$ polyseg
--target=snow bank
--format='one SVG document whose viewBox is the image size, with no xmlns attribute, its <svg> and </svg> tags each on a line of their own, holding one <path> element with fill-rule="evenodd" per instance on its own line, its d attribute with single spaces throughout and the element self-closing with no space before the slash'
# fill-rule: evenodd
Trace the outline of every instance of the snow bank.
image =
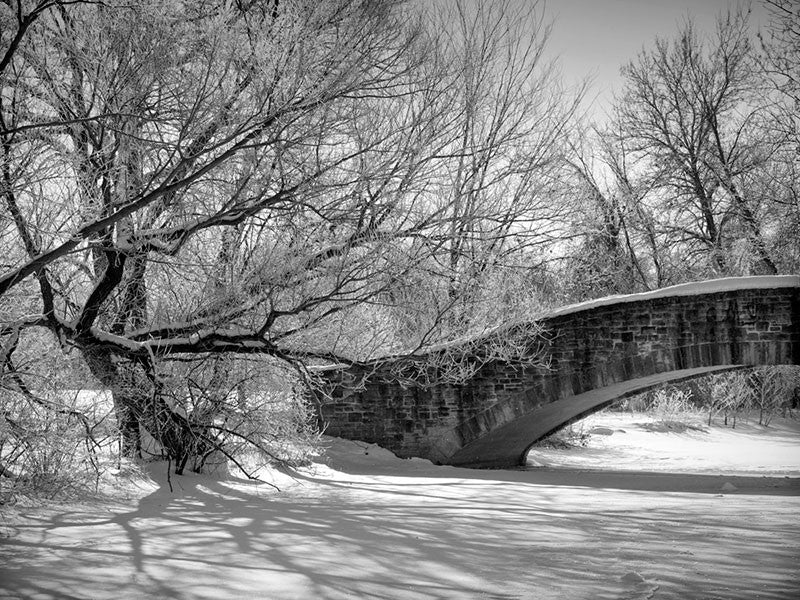
<svg viewBox="0 0 800 600">
<path fill-rule="evenodd" d="M 401 458 L 384 448 L 375 444 L 325 436 L 323 439 L 324 453 L 320 459 L 321 465 L 335 471 L 353 474 L 407 473 L 414 474 L 423 471 L 438 471 L 450 468 L 435 465 L 428 460 L 420 458 Z"/>
</svg>

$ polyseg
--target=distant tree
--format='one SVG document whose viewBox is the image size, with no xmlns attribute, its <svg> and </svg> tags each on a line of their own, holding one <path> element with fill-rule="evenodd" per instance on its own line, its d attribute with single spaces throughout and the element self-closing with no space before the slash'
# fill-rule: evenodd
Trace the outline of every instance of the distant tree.
<svg viewBox="0 0 800 600">
<path fill-rule="evenodd" d="M 638 154 L 647 164 L 637 176 L 649 180 L 653 188 L 649 201 L 660 206 L 659 226 L 669 245 L 678 248 L 684 260 L 717 274 L 777 273 L 779 265 L 774 231 L 786 210 L 775 204 L 763 184 L 764 174 L 777 165 L 777 156 L 785 148 L 785 137 L 769 134 L 773 120 L 772 103 L 751 41 L 747 12 L 727 13 L 720 18 L 715 37 L 706 46 L 690 23 L 685 24 L 672 41 L 658 40 L 653 49 L 644 51 L 621 70 L 626 84 L 616 106 L 616 124 L 628 154 Z"/>
<path fill-rule="evenodd" d="M 774 83 L 781 92 L 793 100 L 795 111 L 800 101 L 800 10 L 795 2 L 791 0 L 763 0 L 763 4 L 767 8 L 771 18 L 765 33 L 760 35 L 764 57 L 764 66 L 770 76 L 774 77 Z M 793 133 L 797 136 L 798 132 L 797 128 L 793 128 Z"/>
<path fill-rule="evenodd" d="M 646 210 L 644 199 L 651 189 L 632 176 L 631 171 L 635 166 L 630 163 L 624 146 L 616 144 L 616 138 L 607 131 L 595 130 L 584 138 L 582 145 L 574 147 L 572 156 L 566 160 L 571 170 L 571 177 L 564 179 L 578 209 L 573 213 L 576 219 L 572 227 L 576 239 L 567 259 L 567 270 L 572 299 L 579 300 L 606 295 L 631 293 L 650 289 L 664 285 L 662 260 L 653 226 L 653 220 Z"/>
<path fill-rule="evenodd" d="M 771 18 L 766 30 L 760 34 L 762 54 L 760 64 L 772 88 L 772 95 L 775 99 L 771 109 L 773 116 L 769 135 L 785 138 L 786 143 L 761 181 L 767 195 L 780 210 L 781 217 L 775 237 L 776 251 L 781 257 L 788 271 L 796 272 L 800 266 L 800 243 L 795 233 L 800 227 L 800 163 L 797 159 L 800 148 L 800 6 L 790 0 L 763 0 Z"/>
</svg>

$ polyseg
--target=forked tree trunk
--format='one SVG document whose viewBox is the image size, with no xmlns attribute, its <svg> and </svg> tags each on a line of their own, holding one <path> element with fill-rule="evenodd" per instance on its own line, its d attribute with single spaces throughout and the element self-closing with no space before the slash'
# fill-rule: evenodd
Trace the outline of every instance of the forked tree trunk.
<svg viewBox="0 0 800 600">
<path fill-rule="evenodd" d="M 131 362 L 114 362 L 108 354 L 85 349 L 83 354 L 92 373 L 112 394 L 116 416 L 122 438 L 121 451 L 123 456 L 130 458 L 141 458 L 142 452 L 141 430 L 145 430 L 159 444 L 164 455 L 175 464 L 175 473 L 181 475 L 189 459 L 206 448 L 187 420 L 172 411 L 149 379 Z"/>
</svg>

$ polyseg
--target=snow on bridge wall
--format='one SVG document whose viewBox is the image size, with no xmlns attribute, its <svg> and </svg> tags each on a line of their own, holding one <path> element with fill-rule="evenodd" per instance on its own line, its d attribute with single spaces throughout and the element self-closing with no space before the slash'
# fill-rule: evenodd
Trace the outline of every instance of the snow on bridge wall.
<svg viewBox="0 0 800 600">
<path fill-rule="evenodd" d="M 741 365 L 800 364 L 800 277 L 792 276 L 735 278 L 683 285 L 643 294 L 603 299 L 561 309 L 537 321 L 544 329 L 529 341 L 531 354 L 544 350 L 550 367 L 532 366 L 523 360 L 513 363 L 494 360 L 481 365 L 471 379 L 459 384 L 443 383 L 425 386 L 397 378 L 407 363 L 426 364 L 426 357 L 389 359 L 367 367 L 355 367 L 326 374 L 334 387 L 332 398 L 320 407 L 320 419 L 329 435 L 377 443 L 404 457 L 417 456 L 445 464 L 504 467 L 522 464 L 530 444 L 578 417 L 593 412 L 619 398 L 665 382 Z"/>
</svg>

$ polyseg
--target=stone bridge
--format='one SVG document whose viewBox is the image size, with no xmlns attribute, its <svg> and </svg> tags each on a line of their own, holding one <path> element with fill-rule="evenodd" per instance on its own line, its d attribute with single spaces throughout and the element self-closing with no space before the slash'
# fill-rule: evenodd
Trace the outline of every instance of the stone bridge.
<svg viewBox="0 0 800 600">
<path fill-rule="evenodd" d="M 507 328 L 501 335 L 519 336 L 521 330 L 530 332 L 517 358 L 502 360 L 488 355 L 473 341 L 461 359 L 472 365 L 471 376 L 454 384 L 442 381 L 438 373 L 458 355 L 449 347 L 418 356 L 384 359 L 373 364 L 324 372 L 333 387 L 332 396 L 320 407 L 320 419 L 329 435 L 376 443 L 404 457 L 424 457 L 438 463 L 479 467 L 507 467 L 523 465 L 530 445 L 565 425 L 603 408 L 617 399 L 667 383 L 742 366 L 800 364 L 800 275 L 732 278 L 680 285 L 646 293 L 606 298 L 554 311 L 534 323 Z"/>
</svg>

